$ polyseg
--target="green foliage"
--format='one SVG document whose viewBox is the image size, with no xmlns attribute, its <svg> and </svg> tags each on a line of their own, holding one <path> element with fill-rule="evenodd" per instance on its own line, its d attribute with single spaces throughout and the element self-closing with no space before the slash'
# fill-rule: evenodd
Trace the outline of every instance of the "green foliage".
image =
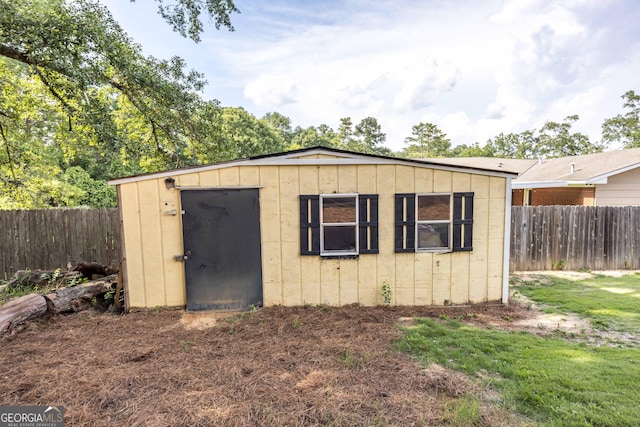
<svg viewBox="0 0 640 427">
<path fill-rule="evenodd" d="M 485 147 L 486 153 L 490 157 L 529 159 L 538 157 L 549 158 L 588 154 L 602 151 L 602 144 L 591 142 L 587 136 L 578 132 L 571 132 L 571 127 L 580 118 L 576 115 L 566 117 L 562 123 L 547 121 L 539 131 L 530 130 L 517 134 L 512 133 L 506 134 L 502 133 L 488 141 Z"/>
<path fill-rule="evenodd" d="M 187 70 L 184 61 L 176 56 L 168 61 L 143 56 L 140 49 L 122 30 L 105 7 L 93 0 L 28 0 L 20 2 L 0 0 L 0 195 L 0 208 L 33 208 L 88 205 L 100 207 L 114 205 L 114 192 L 103 181 L 114 177 L 196 164 L 204 159 L 225 160 L 236 157 L 238 151 L 224 146 L 220 134 L 220 108 L 217 101 L 203 101 L 198 94 L 206 83 L 199 73 Z M 228 15 L 236 10 L 231 0 L 199 2 L 182 0 L 172 6 L 164 6 L 160 0 L 161 13 L 176 28 L 183 28 L 192 35 L 202 28 L 195 21 L 203 11 L 216 20 L 216 25 L 230 26 Z M 73 167 L 82 168 L 89 176 L 83 176 L 76 170 L 66 171 Z"/>
<path fill-rule="evenodd" d="M 451 142 L 441 130 L 434 124 L 422 122 L 412 127 L 412 135 L 406 138 L 404 141 L 410 145 L 403 151 L 403 157 L 418 158 L 441 157 L 446 157 L 451 147 Z"/>
<path fill-rule="evenodd" d="M 382 132 L 381 127 L 376 118 L 372 117 L 366 117 L 359 122 L 356 126 L 353 134 L 355 138 L 346 147 L 351 150 L 366 153 L 376 153 L 379 148 L 381 148 L 386 140 L 386 134 Z"/>
<path fill-rule="evenodd" d="M 480 146 L 478 142 L 474 142 L 476 143 L 470 145 L 462 144 L 458 145 L 454 147 L 447 153 L 447 157 L 491 157 L 492 154 L 487 146 Z"/>
<path fill-rule="evenodd" d="M 173 29 L 184 37 L 188 37 L 197 42 L 200 41 L 200 36 L 204 29 L 201 17 L 203 13 L 213 20 L 216 30 L 226 26 L 230 31 L 234 30 L 231 24 L 230 13 L 240 13 L 231 0 L 182 0 L 172 1 L 167 5 L 165 0 L 157 0 L 160 15 L 171 25 Z"/>
<path fill-rule="evenodd" d="M 384 305 L 390 305 L 392 301 L 392 290 L 389 284 L 385 281 L 384 281 L 382 285 L 382 293 L 383 301 Z"/>
<path fill-rule="evenodd" d="M 602 138 L 605 143 L 614 144 L 622 143 L 625 148 L 633 148 L 640 147 L 640 95 L 636 94 L 634 90 L 629 90 L 622 97 L 624 101 L 623 107 L 628 110 L 625 114 L 621 114 L 609 119 L 605 120 L 602 126 Z"/>
<path fill-rule="evenodd" d="M 485 148 L 490 157 L 513 158 L 523 159 L 535 157 L 535 148 L 537 144 L 533 131 L 526 131 L 519 134 L 510 133 L 508 134 L 501 133 L 495 137 L 487 141 Z"/>
<path fill-rule="evenodd" d="M 221 129 L 223 141 L 223 145 L 227 151 L 225 156 L 230 159 L 243 158 L 263 154 L 274 153 L 284 151 L 285 147 L 284 141 L 269 126 L 241 108 L 228 108 L 223 108 Z M 204 159 L 208 161 L 216 159 L 215 155 Z"/>
<path fill-rule="evenodd" d="M 291 146 L 292 140 L 294 133 L 292 129 L 291 122 L 290 118 L 276 112 L 269 112 L 262 117 L 260 121 L 267 125 L 278 137 L 284 146 Z"/>
<path fill-rule="evenodd" d="M 587 136 L 578 132 L 571 133 L 571 126 L 580 119 L 578 115 L 567 116 L 562 123 L 549 121 L 544 124 L 537 137 L 536 156 L 541 156 L 545 158 L 551 158 L 594 153 L 602 151 L 603 147 L 598 143 L 591 142 Z"/>
<path fill-rule="evenodd" d="M 565 260 L 563 259 L 553 259 L 552 262 L 552 270 L 564 270 L 565 262 Z"/>
</svg>

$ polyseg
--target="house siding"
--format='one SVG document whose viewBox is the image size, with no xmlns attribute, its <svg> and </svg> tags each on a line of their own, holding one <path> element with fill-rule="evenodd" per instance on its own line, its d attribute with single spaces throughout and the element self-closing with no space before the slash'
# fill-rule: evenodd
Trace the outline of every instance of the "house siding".
<svg viewBox="0 0 640 427">
<path fill-rule="evenodd" d="M 606 185 L 596 185 L 595 193 L 596 203 L 597 206 L 636 206 L 640 205 L 640 167 L 633 170 L 609 177 Z"/>
<path fill-rule="evenodd" d="M 381 291 L 384 282 L 392 289 L 393 305 L 434 305 L 476 303 L 501 300 L 503 296 L 503 261 L 507 178 L 394 164 L 360 165 L 325 165 L 246 165 L 175 175 L 177 187 L 255 186 L 260 188 L 263 299 L 266 306 L 315 304 L 340 305 L 355 303 L 369 306 L 383 303 Z M 173 260 L 174 256 L 183 253 L 181 215 L 170 215 L 171 210 L 181 211 L 179 190 L 166 188 L 163 177 L 120 183 L 127 276 L 127 303 L 129 309 L 162 306 L 183 306 L 186 300 L 183 263 Z M 355 193 L 379 195 L 379 254 L 360 255 L 358 259 L 332 259 L 300 255 L 299 194 Z M 394 253 L 394 194 L 441 192 L 474 192 L 474 215 L 473 252 L 437 253 Z"/>
</svg>

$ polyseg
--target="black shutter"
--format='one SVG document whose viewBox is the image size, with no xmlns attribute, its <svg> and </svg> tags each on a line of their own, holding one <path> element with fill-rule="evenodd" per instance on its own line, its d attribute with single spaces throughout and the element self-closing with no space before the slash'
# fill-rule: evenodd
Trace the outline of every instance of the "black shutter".
<svg viewBox="0 0 640 427">
<path fill-rule="evenodd" d="M 395 194 L 395 238 L 394 240 L 395 252 L 415 252 L 415 193 L 409 193 L 405 194 Z"/>
<path fill-rule="evenodd" d="M 378 195 L 372 195 L 362 194 L 358 196 L 359 204 L 359 216 L 358 220 L 359 232 L 359 254 L 375 254 L 379 253 L 378 238 Z"/>
<path fill-rule="evenodd" d="M 320 255 L 320 228 L 319 195 L 300 195 L 300 255 Z"/>
<path fill-rule="evenodd" d="M 464 192 L 462 193 L 454 193 L 453 220 L 453 251 L 472 251 L 473 219 L 473 202 L 474 192 Z"/>
</svg>

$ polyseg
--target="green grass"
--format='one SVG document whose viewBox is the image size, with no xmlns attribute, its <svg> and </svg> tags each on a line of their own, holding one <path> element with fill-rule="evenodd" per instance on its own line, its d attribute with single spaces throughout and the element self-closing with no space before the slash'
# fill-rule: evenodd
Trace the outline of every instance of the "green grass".
<svg viewBox="0 0 640 427">
<path fill-rule="evenodd" d="M 590 319 L 593 328 L 606 329 L 625 332 L 640 333 L 640 275 L 626 275 L 618 278 L 600 276 L 590 279 L 575 281 L 556 278 L 550 278 L 548 284 L 542 285 L 536 283 L 518 285 L 517 290 L 529 298 L 540 304 L 544 304 L 543 311 L 554 313 L 575 313 Z"/>
<path fill-rule="evenodd" d="M 556 339 L 547 339 L 527 333 L 502 332 L 495 330 L 482 330 L 453 321 L 421 320 L 418 325 L 407 330 L 400 344 L 400 348 L 417 356 L 426 364 L 433 362 L 474 375 L 486 370 L 500 375 L 488 381 L 502 394 L 504 404 L 537 422 L 547 425 L 570 426 L 586 426 L 590 425 L 611 426 L 635 425 L 640 419 L 640 355 L 637 349 L 602 347 L 591 347 Z"/>
<path fill-rule="evenodd" d="M 426 364 L 434 362 L 450 368 L 460 370 L 489 384 L 501 393 L 503 403 L 506 408 L 517 412 L 542 425 L 559 426 L 623 426 L 638 425 L 640 418 L 640 354 L 639 348 L 594 346 L 584 342 L 574 342 L 556 338 L 542 337 L 526 332 L 508 332 L 491 329 L 481 329 L 445 318 L 438 320 L 422 319 L 415 327 L 407 328 L 400 344 L 401 349 L 416 356 Z M 640 275 L 629 275 L 618 278 L 600 276 L 582 281 L 574 281 L 545 277 L 539 281 L 518 286 L 517 290 L 544 307 L 546 311 L 558 313 L 576 313 L 591 320 L 593 327 L 631 333 L 640 333 Z"/>
</svg>

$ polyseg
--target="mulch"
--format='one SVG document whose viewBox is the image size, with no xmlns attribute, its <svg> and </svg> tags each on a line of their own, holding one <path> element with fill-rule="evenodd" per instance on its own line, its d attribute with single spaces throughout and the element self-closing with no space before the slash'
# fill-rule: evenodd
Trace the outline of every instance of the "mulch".
<svg viewBox="0 0 640 427">
<path fill-rule="evenodd" d="M 423 367 L 408 355 L 397 350 L 397 341 L 401 335 L 400 325 L 411 325 L 411 317 L 459 318 L 472 323 L 491 325 L 531 316 L 530 312 L 515 304 L 462 307 L 337 307 L 311 306 L 287 308 L 271 307 L 222 318 L 213 314 L 192 314 L 176 310 L 141 312 L 122 315 L 89 311 L 54 317 L 29 324 L 27 328 L 0 340 L 0 405 L 62 405 L 66 408 L 65 425 L 121 426 L 292 426 L 445 425 L 451 423 L 451 409 L 459 400 L 473 396 L 479 399 L 482 425 L 514 425 L 518 421 L 496 402 L 495 392 L 491 400 L 478 383 L 457 372 L 440 367 Z"/>
</svg>

